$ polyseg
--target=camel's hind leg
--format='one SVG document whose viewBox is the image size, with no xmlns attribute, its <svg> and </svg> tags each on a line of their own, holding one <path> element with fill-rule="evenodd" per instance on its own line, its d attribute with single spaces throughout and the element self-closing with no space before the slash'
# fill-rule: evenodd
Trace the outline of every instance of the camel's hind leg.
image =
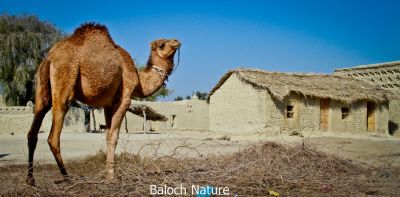
<svg viewBox="0 0 400 197">
<path fill-rule="evenodd" d="M 50 133 L 48 137 L 48 143 L 58 165 L 61 174 L 65 177 L 68 175 L 66 170 L 61 156 L 60 145 L 60 137 L 63 125 L 65 115 L 67 112 L 70 104 L 74 97 L 74 90 L 76 82 L 78 75 L 78 67 L 63 62 L 59 62 L 58 64 L 53 66 L 51 72 L 51 80 L 52 108 L 52 112 L 53 116 L 51 129 Z"/>
<path fill-rule="evenodd" d="M 28 141 L 29 156 L 28 159 L 28 175 L 26 180 L 29 185 L 34 185 L 35 181 L 33 175 L 33 159 L 38 139 L 38 133 L 41 126 L 43 120 L 46 114 L 51 108 L 51 94 L 49 76 L 49 72 L 50 62 L 45 59 L 39 67 L 37 74 L 37 83 L 35 97 L 35 108 L 33 121 L 30 129 L 27 135 Z"/>
<path fill-rule="evenodd" d="M 29 155 L 28 162 L 28 175 L 27 180 L 26 180 L 29 185 L 35 185 L 35 181 L 33 177 L 33 159 L 38 139 L 38 133 L 41 126 L 43 120 L 46 114 L 49 110 L 51 108 L 51 104 L 48 102 L 49 103 L 44 103 L 40 101 L 36 102 L 34 115 L 33 122 L 27 136 L 28 140 Z M 37 104 L 40 103 L 40 105 Z M 36 99 L 39 100 L 41 99 Z"/>
<path fill-rule="evenodd" d="M 63 125 L 65 114 L 67 113 L 68 109 L 68 103 L 65 101 L 61 103 L 57 101 L 57 103 L 53 102 L 53 106 L 52 111 L 53 116 L 52 125 L 50 133 L 48 137 L 48 143 L 57 163 L 60 171 L 63 176 L 67 176 L 68 175 L 64 166 L 63 161 L 61 156 L 60 145 L 60 137 Z"/>
</svg>

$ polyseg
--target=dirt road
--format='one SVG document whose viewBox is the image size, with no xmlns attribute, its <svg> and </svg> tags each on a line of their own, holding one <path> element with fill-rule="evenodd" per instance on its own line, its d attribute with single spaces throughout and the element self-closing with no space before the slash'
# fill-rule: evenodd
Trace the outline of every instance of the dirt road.
<svg viewBox="0 0 400 197">
<path fill-rule="evenodd" d="M 361 134 L 313 133 L 307 134 L 302 137 L 298 136 L 278 135 L 266 135 L 261 133 L 249 135 L 217 134 L 206 132 L 174 131 L 176 132 L 146 134 L 140 133 L 136 133 L 126 134 L 121 132 L 117 150 L 119 153 L 124 151 L 144 155 L 150 157 L 157 157 L 176 154 L 175 155 L 183 157 L 202 157 L 211 154 L 219 155 L 236 152 L 260 141 L 273 141 L 300 147 L 304 144 L 316 150 L 340 156 L 340 157 L 365 164 L 370 164 L 378 166 L 392 164 L 390 165 L 400 166 L 400 138 L 389 136 Z M 61 148 L 64 161 L 82 158 L 91 154 L 95 154 L 100 150 L 105 150 L 105 133 L 81 133 L 63 132 L 61 138 Z M 0 138 L 0 165 L 5 165 L 13 163 L 25 163 L 27 159 L 27 144 L 26 135 L 2 135 Z M 35 161 L 46 163 L 53 163 L 55 162 L 47 143 L 47 133 L 40 133 L 39 140 L 35 155 Z"/>
</svg>

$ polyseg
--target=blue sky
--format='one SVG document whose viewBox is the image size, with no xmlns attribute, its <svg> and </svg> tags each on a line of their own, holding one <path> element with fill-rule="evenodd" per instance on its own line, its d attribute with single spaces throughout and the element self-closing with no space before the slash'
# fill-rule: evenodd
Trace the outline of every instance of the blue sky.
<svg viewBox="0 0 400 197">
<path fill-rule="evenodd" d="M 62 1 L 28 0 L 22 1 L 0 0 L 0 12 L 15 14 L 25 13 L 38 15 L 41 19 L 51 22 L 67 33 L 71 33 L 77 26 L 87 21 L 95 21 L 107 25 L 113 38 L 118 44 L 127 49 L 139 64 L 146 63 L 149 52 L 149 43 L 156 38 L 179 38 L 183 43 L 179 69 L 171 76 L 167 86 L 175 91 L 169 100 L 177 96 L 185 96 L 197 90 L 208 92 L 228 70 L 239 67 L 249 67 L 273 71 L 331 73 L 334 68 L 400 60 L 400 1 L 338 1 L 254 1 L 250 0 L 242 1 L 164 1 L 153 0 L 149 1 L 80 1 L 74 0 Z"/>
</svg>

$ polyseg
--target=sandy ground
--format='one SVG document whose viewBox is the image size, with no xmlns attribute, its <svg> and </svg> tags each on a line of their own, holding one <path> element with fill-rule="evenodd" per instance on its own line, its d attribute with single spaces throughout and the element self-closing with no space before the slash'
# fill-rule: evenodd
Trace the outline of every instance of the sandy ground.
<svg viewBox="0 0 400 197">
<path fill-rule="evenodd" d="M 400 138 L 386 135 L 357 134 L 339 133 L 321 133 L 315 132 L 307 134 L 303 134 L 304 137 L 297 136 L 279 135 L 268 135 L 260 133 L 242 135 L 226 134 L 214 134 L 209 132 L 181 131 L 174 131 L 176 132 L 144 134 L 139 132 L 128 134 L 121 132 L 117 152 L 128 152 L 143 155 L 150 157 L 160 157 L 174 154 L 183 157 L 202 157 L 211 154 L 217 155 L 236 152 L 245 148 L 254 143 L 266 141 L 273 141 L 282 143 L 297 147 L 301 147 L 303 144 L 316 150 L 336 155 L 343 158 L 365 164 L 369 164 L 377 166 L 388 165 L 400 166 Z M 62 155 L 65 161 L 82 158 L 88 155 L 95 154 L 100 150 L 105 150 L 106 145 L 104 133 L 83 133 L 63 132 L 61 138 L 61 145 Z M 0 165 L 25 163 L 27 159 L 27 144 L 26 135 L 20 134 L 15 135 L 0 135 Z M 37 148 L 35 154 L 35 161 L 46 163 L 55 163 L 54 159 L 47 143 L 47 139 L 48 133 L 40 133 Z"/>
</svg>

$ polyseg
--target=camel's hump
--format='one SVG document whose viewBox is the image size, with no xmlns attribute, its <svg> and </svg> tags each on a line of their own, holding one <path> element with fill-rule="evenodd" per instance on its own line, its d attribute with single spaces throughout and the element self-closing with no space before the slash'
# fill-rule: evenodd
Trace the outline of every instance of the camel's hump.
<svg viewBox="0 0 400 197">
<path fill-rule="evenodd" d="M 98 23 L 92 22 L 88 22 L 90 23 L 85 23 L 80 26 L 74 31 L 73 36 L 79 36 L 92 31 L 97 30 L 104 33 L 108 35 L 109 34 L 108 30 L 106 26 Z"/>
<path fill-rule="evenodd" d="M 89 23 L 85 23 L 78 27 L 70 37 L 73 41 L 80 43 L 81 42 L 86 38 L 88 34 L 94 31 L 100 32 L 106 36 L 113 42 L 106 26 L 98 23 L 90 22 Z"/>
</svg>

